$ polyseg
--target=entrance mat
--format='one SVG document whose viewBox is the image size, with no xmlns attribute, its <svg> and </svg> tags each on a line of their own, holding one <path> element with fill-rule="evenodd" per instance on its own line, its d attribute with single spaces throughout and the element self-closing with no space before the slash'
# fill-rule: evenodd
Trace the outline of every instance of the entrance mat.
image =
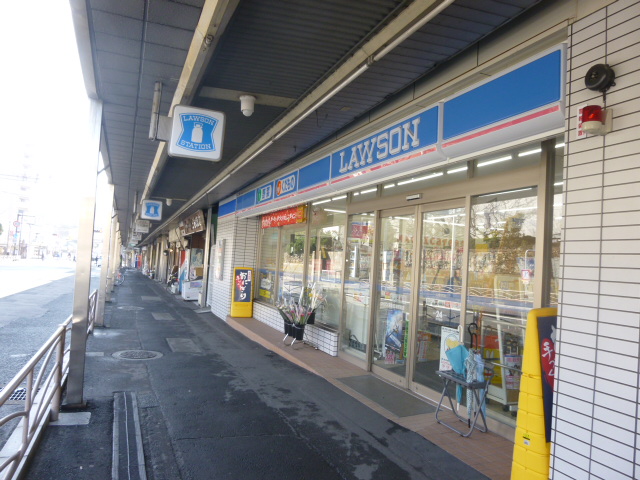
<svg viewBox="0 0 640 480">
<path fill-rule="evenodd" d="M 357 392 L 399 417 L 403 417 L 436 412 L 436 407 L 429 404 L 400 389 L 390 385 L 383 381 L 371 375 L 358 376 L 338 378 L 338 380 Z"/>
</svg>

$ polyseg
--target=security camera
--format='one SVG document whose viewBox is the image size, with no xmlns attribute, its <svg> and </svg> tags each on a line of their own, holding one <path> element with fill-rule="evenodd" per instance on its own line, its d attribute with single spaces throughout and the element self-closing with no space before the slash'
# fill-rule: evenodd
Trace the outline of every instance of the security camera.
<svg viewBox="0 0 640 480">
<path fill-rule="evenodd" d="M 251 116 L 254 111 L 254 107 L 256 98 L 251 95 L 242 95 L 239 97 L 241 104 L 241 110 L 244 115 L 248 117 Z"/>
</svg>

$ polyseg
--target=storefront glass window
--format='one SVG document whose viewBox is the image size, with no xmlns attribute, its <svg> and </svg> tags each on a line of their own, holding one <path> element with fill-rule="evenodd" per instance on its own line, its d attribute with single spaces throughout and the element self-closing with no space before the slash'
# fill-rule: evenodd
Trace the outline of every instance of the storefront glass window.
<svg viewBox="0 0 640 480">
<path fill-rule="evenodd" d="M 260 261 L 258 271 L 258 277 L 256 299 L 270 304 L 274 304 L 276 300 L 275 291 L 277 263 L 278 228 L 261 229 L 261 236 Z"/>
<path fill-rule="evenodd" d="M 303 280 L 304 270 L 304 256 L 305 248 L 306 228 L 297 226 L 282 227 L 282 235 L 280 255 L 281 267 L 279 273 L 278 298 L 298 300 L 304 286 Z"/>
<path fill-rule="evenodd" d="M 554 181 L 553 187 L 554 191 L 553 210 L 552 236 L 551 243 L 551 278 L 549 306 L 553 307 L 558 307 L 560 268 L 560 249 L 563 208 L 563 186 L 564 144 L 560 138 L 556 143 L 555 156 Z"/>
<path fill-rule="evenodd" d="M 329 202 L 323 202 L 311 207 L 311 230 L 309 242 L 308 269 L 307 284 L 313 285 L 316 290 L 321 292 L 323 300 L 316 309 L 315 321 L 321 323 L 338 328 L 341 308 L 341 287 L 343 275 L 346 213 L 346 195 L 335 197 Z"/>
<path fill-rule="evenodd" d="M 519 392 L 523 349 L 527 314 L 533 307 L 533 295 L 536 268 L 535 261 L 537 211 L 537 188 L 532 187 L 483 195 L 472 198 L 472 210 L 470 214 L 470 227 L 467 306 L 467 326 L 479 334 L 477 339 L 473 336 L 474 346 L 480 349 L 484 358 L 495 366 L 495 375 L 488 391 L 489 409 L 508 415 L 511 411 L 515 416 Z"/>
<path fill-rule="evenodd" d="M 350 216 L 348 222 L 345 249 L 346 259 L 342 327 L 341 332 L 342 336 L 341 347 L 342 351 L 365 360 L 368 347 L 370 308 L 371 310 L 371 273 L 374 236 L 375 218 L 373 213 L 364 213 Z"/>
</svg>

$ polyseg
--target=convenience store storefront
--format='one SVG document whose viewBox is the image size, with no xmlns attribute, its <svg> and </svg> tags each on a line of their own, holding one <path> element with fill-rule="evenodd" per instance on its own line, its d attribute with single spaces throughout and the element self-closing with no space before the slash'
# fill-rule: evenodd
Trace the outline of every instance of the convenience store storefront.
<svg viewBox="0 0 640 480">
<path fill-rule="evenodd" d="M 316 324 L 307 330 L 308 339 L 328 354 L 338 355 L 403 388 L 436 400 L 442 385 L 436 374 L 445 351 L 458 338 L 482 351 L 483 356 L 500 367 L 489 392 L 489 414 L 501 424 L 514 425 L 519 387 L 519 372 L 528 310 L 557 304 L 563 153 L 565 48 L 557 47 L 530 58 L 485 81 L 419 110 L 400 112 L 394 120 L 374 127 L 309 159 L 294 170 L 283 171 L 247 192 L 219 204 L 220 235 L 232 241 L 240 224 L 256 234 L 254 265 L 256 276 L 254 317 L 280 330 L 282 323 L 274 304 L 281 298 L 296 296 L 309 283 L 322 291 L 324 300 L 316 312 Z"/>
</svg>

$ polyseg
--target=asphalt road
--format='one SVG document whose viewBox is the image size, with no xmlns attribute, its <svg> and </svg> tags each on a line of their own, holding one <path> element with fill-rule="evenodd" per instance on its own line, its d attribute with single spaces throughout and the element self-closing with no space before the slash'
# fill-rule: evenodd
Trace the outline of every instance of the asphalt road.
<svg viewBox="0 0 640 480">
<path fill-rule="evenodd" d="M 0 387 L 5 386 L 21 368 L 38 350 L 61 324 L 71 315 L 73 308 L 73 294 L 75 274 L 75 262 L 52 260 L 27 260 L 12 262 L 0 261 Z M 96 268 L 92 273 L 92 290 L 98 285 L 100 271 Z"/>
</svg>

